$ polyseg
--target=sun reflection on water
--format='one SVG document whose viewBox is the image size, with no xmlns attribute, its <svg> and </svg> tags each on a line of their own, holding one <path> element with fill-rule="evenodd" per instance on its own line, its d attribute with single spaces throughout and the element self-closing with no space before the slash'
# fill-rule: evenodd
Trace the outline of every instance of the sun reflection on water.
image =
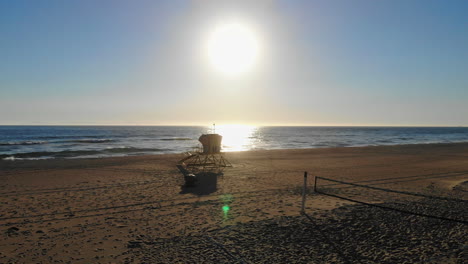
<svg viewBox="0 0 468 264">
<path fill-rule="evenodd" d="M 228 152 L 231 151 L 244 151 L 254 149 L 256 145 L 257 140 L 258 127 L 254 126 L 244 125 L 220 125 L 216 127 L 216 133 L 223 136 L 222 143 L 222 151 Z"/>
</svg>

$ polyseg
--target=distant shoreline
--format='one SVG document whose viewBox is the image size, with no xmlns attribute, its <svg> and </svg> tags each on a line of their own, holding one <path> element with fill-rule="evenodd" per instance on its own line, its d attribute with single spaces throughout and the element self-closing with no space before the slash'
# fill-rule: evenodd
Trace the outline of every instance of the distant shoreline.
<svg viewBox="0 0 468 264">
<path fill-rule="evenodd" d="M 0 160 L 43 159 L 61 159 L 119 157 L 164 154 L 175 154 L 190 151 L 199 145 L 198 137 L 202 134 L 212 132 L 208 127 L 192 126 L 97 126 L 0 126 Z M 224 152 L 259 150 L 352 147 L 387 146 L 413 144 L 456 143 L 468 142 L 468 128 L 458 127 L 301 127 L 286 127 L 217 126 L 215 132 L 223 135 L 222 148 Z"/>
<path fill-rule="evenodd" d="M 467 147 L 467 156 L 468 154 L 468 142 L 458 142 L 454 143 L 429 143 L 407 144 L 387 145 L 365 146 L 328 147 L 308 148 L 278 149 L 262 149 L 254 150 L 236 151 L 222 152 L 222 154 L 230 156 L 231 155 L 251 155 L 257 153 L 261 155 L 270 153 L 272 154 L 279 153 L 283 154 L 292 153 L 302 153 L 319 152 L 324 151 L 328 152 L 352 150 L 370 150 L 374 149 L 378 150 L 393 149 L 407 149 L 409 150 L 414 149 L 431 151 L 431 149 L 445 147 Z M 16 159 L 10 160 L 0 159 L 0 170 L 2 165 L 13 165 L 16 163 L 27 164 L 31 163 L 32 164 L 55 163 L 69 163 L 67 162 L 73 163 L 77 162 L 79 163 L 89 161 L 93 162 L 106 161 L 110 161 L 114 162 L 121 161 L 134 161 L 165 157 L 177 159 L 179 157 L 183 156 L 184 152 L 178 153 L 145 154 L 140 155 L 122 156 L 100 157 L 90 157 L 60 158 L 38 159 Z"/>
</svg>

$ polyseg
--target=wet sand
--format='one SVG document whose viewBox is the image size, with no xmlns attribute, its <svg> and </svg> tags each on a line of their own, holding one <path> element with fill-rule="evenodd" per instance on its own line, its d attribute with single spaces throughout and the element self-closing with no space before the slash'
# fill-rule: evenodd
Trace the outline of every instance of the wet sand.
<svg viewBox="0 0 468 264">
<path fill-rule="evenodd" d="M 174 165 L 183 155 L 162 155 L 93 159 L 21 161 L 0 161 L 1 230 L 0 263 L 264 263 L 402 263 L 407 262 L 462 263 L 468 251 L 467 225 L 459 221 L 467 221 L 468 143 L 348 148 L 257 151 L 226 153 L 225 157 L 234 165 L 221 176 L 204 176 L 196 187 L 185 188 L 183 178 Z M 320 191 L 380 205 L 461 220 L 456 222 L 412 215 L 368 206 L 312 192 L 313 176 L 326 177 L 385 189 L 420 193 L 429 196 L 454 198 L 450 202 L 385 192 L 370 189 L 345 186 L 323 180 L 317 182 Z M 306 206 L 307 217 L 300 214 L 303 171 L 308 171 L 310 188 Z M 229 210 L 223 211 L 223 206 L 229 206 Z"/>
</svg>

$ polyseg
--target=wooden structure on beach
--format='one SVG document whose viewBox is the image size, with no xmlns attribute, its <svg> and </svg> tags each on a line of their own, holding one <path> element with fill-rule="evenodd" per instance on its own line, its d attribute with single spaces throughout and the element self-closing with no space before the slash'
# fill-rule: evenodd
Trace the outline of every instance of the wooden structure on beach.
<svg viewBox="0 0 468 264">
<path fill-rule="evenodd" d="M 221 146 L 222 136 L 218 134 L 204 134 L 199 137 L 199 140 L 202 145 L 202 150 L 194 152 L 195 153 L 188 152 L 185 157 L 178 162 L 177 166 L 182 173 L 186 176 L 189 174 L 210 173 L 215 173 L 219 174 L 227 167 L 232 167 L 231 163 L 226 159 L 221 151 Z"/>
</svg>

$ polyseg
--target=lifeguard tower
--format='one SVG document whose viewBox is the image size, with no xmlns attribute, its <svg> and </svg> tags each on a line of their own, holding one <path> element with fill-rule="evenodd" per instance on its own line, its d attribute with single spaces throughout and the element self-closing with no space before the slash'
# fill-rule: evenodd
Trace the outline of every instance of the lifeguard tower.
<svg viewBox="0 0 468 264">
<path fill-rule="evenodd" d="M 232 167 L 231 163 L 224 158 L 221 148 L 222 136 L 218 134 L 203 134 L 199 137 L 199 141 L 202 145 L 202 150 L 197 151 L 193 153 L 188 152 L 186 157 L 185 157 L 178 162 L 177 166 L 186 177 L 188 174 L 211 173 L 215 173 L 219 174 L 227 167 Z"/>
</svg>

